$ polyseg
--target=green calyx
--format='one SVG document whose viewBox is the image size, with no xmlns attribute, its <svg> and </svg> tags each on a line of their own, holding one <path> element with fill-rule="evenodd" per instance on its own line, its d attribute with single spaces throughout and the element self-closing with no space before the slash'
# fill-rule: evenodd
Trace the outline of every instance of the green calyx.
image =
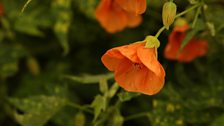
<svg viewBox="0 0 224 126">
<path fill-rule="evenodd" d="M 160 45 L 160 41 L 154 36 L 149 35 L 149 36 L 146 37 L 145 40 L 146 41 L 145 48 L 158 48 Z"/>
</svg>

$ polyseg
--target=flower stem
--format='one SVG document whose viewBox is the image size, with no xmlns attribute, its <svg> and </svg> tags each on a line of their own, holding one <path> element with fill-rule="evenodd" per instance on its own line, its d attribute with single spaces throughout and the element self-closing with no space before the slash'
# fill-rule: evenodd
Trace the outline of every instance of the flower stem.
<svg viewBox="0 0 224 126">
<path fill-rule="evenodd" d="M 192 24 L 192 28 L 194 28 L 197 22 L 198 18 L 199 15 L 201 11 L 201 7 L 198 7 L 196 12 L 195 17 Z"/>
<path fill-rule="evenodd" d="M 126 121 L 138 118 L 146 116 L 150 115 L 149 114 L 149 112 L 144 112 L 140 113 L 128 116 L 129 117 L 126 117 L 124 121 Z"/>
<path fill-rule="evenodd" d="M 156 34 L 155 37 L 158 38 L 159 36 L 166 28 L 164 25 L 163 28 L 162 26 Z"/>
<path fill-rule="evenodd" d="M 180 13 L 175 16 L 175 18 L 179 17 L 186 14 L 187 13 L 193 10 L 198 7 L 203 5 L 203 3 L 197 3 L 199 4 L 195 4 L 195 5 Z"/>
<path fill-rule="evenodd" d="M 82 106 L 75 103 L 68 102 L 67 105 L 72 107 L 86 112 L 90 114 L 93 114 L 93 111 L 92 111 L 88 109 L 87 110 L 87 106 Z"/>
<path fill-rule="evenodd" d="M 204 3 L 197 3 L 199 4 L 195 4 L 195 5 L 180 13 L 175 16 L 175 19 L 193 10 L 198 7 L 201 7 L 199 8 L 198 9 L 199 12 L 198 12 L 197 17 L 199 13 L 200 11 L 199 11 L 200 9 L 203 4 Z M 166 28 L 164 25 L 163 28 L 162 26 L 156 34 L 155 37 L 158 38 L 159 36 Z M 195 22 L 198 20 L 196 19 L 194 22 Z"/>
</svg>

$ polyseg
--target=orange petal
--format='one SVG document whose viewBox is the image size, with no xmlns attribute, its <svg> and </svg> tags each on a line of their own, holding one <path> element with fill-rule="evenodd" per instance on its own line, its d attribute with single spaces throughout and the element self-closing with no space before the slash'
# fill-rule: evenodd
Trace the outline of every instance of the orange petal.
<svg viewBox="0 0 224 126">
<path fill-rule="evenodd" d="M 156 75 L 159 76 L 164 76 L 165 78 L 165 73 L 164 69 L 160 69 L 162 68 L 162 66 L 158 61 L 155 53 L 155 49 L 153 48 L 144 48 L 144 45 L 143 47 L 139 47 L 137 51 L 137 54 L 142 63 L 151 71 Z"/>
<path fill-rule="evenodd" d="M 146 8 L 146 0 L 115 0 L 123 9 L 129 12 L 130 12 L 137 14 L 141 14 L 145 12 Z"/>
<path fill-rule="evenodd" d="M 207 41 L 194 38 L 184 47 L 184 48 L 182 52 L 180 54 L 178 58 L 178 61 L 183 62 L 190 62 L 197 58 L 198 57 L 202 56 L 206 54 L 208 49 L 208 45 Z"/>
<path fill-rule="evenodd" d="M 138 57 L 137 54 L 137 49 L 140 47 L 144 46 L 144 43 L 140 42 L 137 42 L 132 44 L 119 47 L 115 48 L 120 51 L 120 53 L 131 61 L 136 63 L 140 63 L 141 62 Z"/>
<path fill-rule="evenodd" d="M 168 39 L 169 40 L 168 43 L 165 48 L 164 55 L 167 59 L 176 60 L 180 61 L 181 62 L 189 62 L 193 61 L 197 57 L 205 55 L 207 52 L 208 47 L 207 42 L 207 41 L 194 38 L 192 38 L 188 44 L 182 49 L 184 50 L 180 50 L 181 44 L 183 40 L 186 35 L 185 31 L 188 29 L 189 29 L 189 25 L 185 24 L 187 25 L 182 26 L 178 26 L 174 28 L 170 35 Z"/>
<path fill-rule="evenodd" d="M 136 0 L 136 14 L 142 14 L 146 11 L 146 7 L 147 5 L 146 0 Z"/>
<path fill-rule="evenodd" d="M 185 26 L 176 26 L 170 34 L 168 40 L 168 42 L 165 48 L 164 54 L 165 58 L 172 60 L 174 60 L 178 59 L 178 56 L 180 52 L 179 53 L 180 49 L 179 51 L 181 44 L 181 43 L 186 35 L 185 31 L 190 27 L 187 25 L 183 25 Z"/>
<path fill-rule="evenodd" d="M 197 52 L 198 57 L 199 56 L 203 56 L 207 53 L 208 49 L 208 42 L 206 40 L 194 38 L 190 41 L 193 43 L 194 43 L 195 49 L 194 47 L 194 52 Z"/>
<path fill-rule="evenodd" d="M 137 55 L 137 51 L 136 53 L 138 47 L 144 44 L 142 43 L 136 43 L 128 45 L 127 45 L 113 48 L 109 50 L 103 55 L 101 59 L 103 63 L 110 71 L 114 71 L 117 66 L 120 62 L 120 60 L 123 60 L 125 58 L 129 59 L 131 61 L 136 63 L 140 63 L 140 61 Z"/>
<path fill-rule="evenodd" d="M 116 70 L 115 71 L 115 79 L 119 85 L 125 89 L 125 90 L 133 92 L 138 92 L 139 88 L 138 90 L 138 84 L 139 86 L 142 82 L 141 83 L 143 76 L 144 78 L 144 74 L 146 71 L 146 69 L 139 70 L 135 70 L 134 66 L 133 68 L 133 63 L 129 60 L 128 59 L 124 59 L 118 66 Z"/>
<path fill-rule="evenodd" d="M 103 28 L 110 33 L 113 33 L 118 32 L 124 29 L 127 25 L 127 16 L 124 10 L 117 5 L 113 0 L 102 0 L 98 7 L 97 8 L 95 14 L 97 19 L 100 23 Z"/>
<path fill-rule="evenodd" d="M 102 63 L 111 71 L 114 71 L 116 67 L 117 67 L 120 62 L 120 60 L 126 58 L 118 51 L 120 50 L 115 49 L 111 49 L 107 51 L 101 58 Z"/>
<path fill-rule="evenodd" d="M 149 71 L 147 71 L 147 74 L 145 78 L 143 79 L 145 79 L 143 84 L 141 85 L 140 86 L 140 91 L 143 92 L 145 93 L 143 94 L 152 95 L 153 95 L 157 93 L 163 88 L 165 80 L 165 78 L 162 74 L 162 76 L 156 76 L 153 72 Z M 159 69 L 163 69 L 162 67 Z"/>
<path fill-rule="evenodd" d="M 180 47 L 180 42 L 176 41 L 169 41 L 166 46 L 164 52 L 164 57 L 171 60 L 176 60 L 178 57 L 178 55 Z"/>
<path fill-rule="evenodd" d="M 132 28 L 137 26 L 141 24 L 142 20 L 142 19 L 141 15 L 136 15 L 132 13 L 127 13 L 128 23 L 128 27 Z"/>
<path fill-rule="evenodd" d="M 140 92 L 148 95 L 152 95 L 157 93 L 160 91 L 164 84 L 164 77 L 157 76 L 146 67 L 142 64 L 136 64 L 138 65 L 133 64 L 130 60 L 126 59 L 124 59 L 118 66 L 116 70 L 115 71 L 115 79 L 119 85 L 125 89 L 126 90 L 132 92 Z"/>
</svg>

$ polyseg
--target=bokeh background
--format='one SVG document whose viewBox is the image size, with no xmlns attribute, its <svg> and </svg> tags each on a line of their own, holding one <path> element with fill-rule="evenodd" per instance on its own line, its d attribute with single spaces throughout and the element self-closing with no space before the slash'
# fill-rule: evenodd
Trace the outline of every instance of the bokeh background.
<svg viewBox="0 0 224 126">
<path fill-rule="evenodd" d="M 224 4 L 223 0 L 202 0 L 207 4 L 205 13 L 199 16 L 203 29 L 197 32 L 196 35 L 209 41 L 209 50 L 206 56 L 198 58 L 190 63 L 180 63 L 176 61 L 170 61 L 164 58 L 163 53 L 164 48 L 167 42 L 167 38 L 172 30 L 172 26 L 168 31 L 163 32 L 159 38 L 161 45 L 159 49 L 159 60 L 166 70 L 166 81 L 165 86 L 159 94 L 152 96 L 148 96 L 136 93 L 129 93 L 120 88 L 114 83 L 113 76 L 103 65 L 100 60 L 105 51 L 113 47 L 131 43 L 142 40 L 149 34 L 154 35 L 162 25 L 161 12 L 163 4 L 166 0 L 148 0 L 147 10 L 143 17 L 143 22 L 138 28 L 126 29 L 121 32 L 113 34 L 107 33 L 100 25 L 95 18 L 94 13 L 96 7 L 100 0 L 32 0 L 21 13 L 22 9 L 27 1 L 25 0 L 0 0 L 0 15 L 0 126 L 88 126 L 92 125 L 99 126 L 209 126 L 224 126 L 224 30 Z M 174 0 L 178 8 L 178 12 L 182 11 L 201 0 Z M 194 18 L 195 12 L 193 11 L 183 16 L 190 24 Z"/>
</svg>

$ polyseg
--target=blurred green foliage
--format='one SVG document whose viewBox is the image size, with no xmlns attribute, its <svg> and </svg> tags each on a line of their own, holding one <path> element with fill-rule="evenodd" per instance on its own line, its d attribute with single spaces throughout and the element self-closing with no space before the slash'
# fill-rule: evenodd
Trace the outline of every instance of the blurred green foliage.
<svg viewBox="0 0 224 126">
<path fill-rule="evenodd" d="M 161 12 L 162 5 L 166 1 L 148 0 L 148 7 L 144 17 L 144 21 L 138 28 L 132 29 L 127 29 L 119 33 L 113 34 L 107 34 L 95 19 L 94 15 L 94 11 L 100 0 L 46 0 L 42 1 L 36 0 L 29 1 L 23 12 L 24 13 L 20 13 L 27 0 L 2 0 L 1 3 L 4 7 L 4 12 L 0 19 L 0 126 L 14 126 L 18 125 L 27 126 L 87 126 L 91 125 L 100 126 L 183 126 L 220 126 L 224 125 L 224 46 L 224 24 L 223 22 L 224 4 L 223 0 L 174 0 L 178 8 L 178 12 L 182 11 L 198 2 L 202 1 L 206 4 L 199 13 L 196 28 L 189 31 L 185 41 L 189 40 L 190 37 L 196 35 L 209 41 L 209 51 L 206 56 L 197 59 L 191 63 L 180 63 L 164 59 L 163 54 L 163 49 L 167 41 L 167 37 L 172 30 L 163 32 L 159 38 L 161 42 L 161 48 L 159 48 L 159 60 L 163 65 L 166 71 L 166 82 L 165 86 L 160 93 L 154 96 L 147 96 L 137 93 L 130 93 L 120 89 L 113 79 L 113 75 L 106 70 L 100 60 L 102 54 L 108 49 L 117 46 L 141 40 L 148 34 L 154 35 L 162 25 Z M 190 23 L 194 22 L 195 16 L 194 10 L 184 16 Z"/>
</svg>

